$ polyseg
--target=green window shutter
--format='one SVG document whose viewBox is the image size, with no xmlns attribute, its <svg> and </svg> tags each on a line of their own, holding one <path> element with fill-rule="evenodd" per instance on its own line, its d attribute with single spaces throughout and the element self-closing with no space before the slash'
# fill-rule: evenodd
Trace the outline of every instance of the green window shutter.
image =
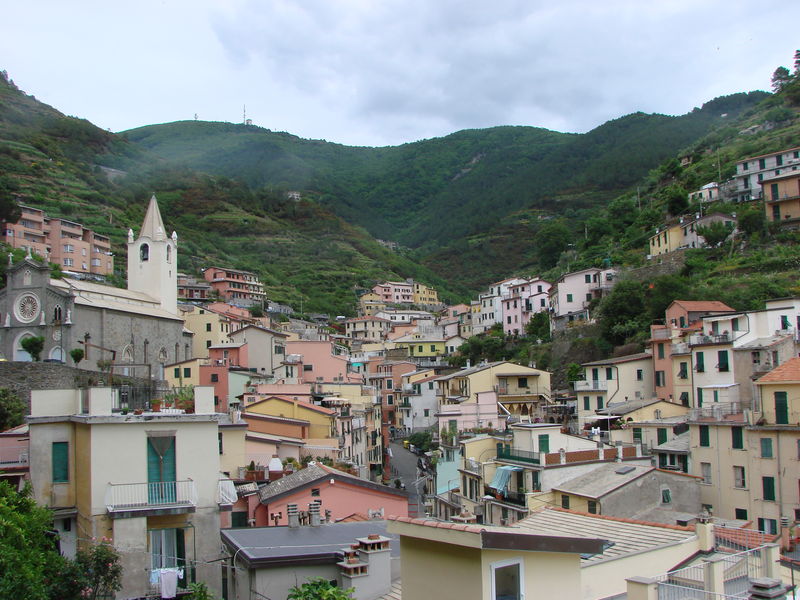
<svg viewBox="0 0 800 600">
<path fill-rule="evenodd" d="M 697 387 L 697 406 L 702 408 L 703 404 L 703 392 L 702 388 Z"/>
<path fill-rule="evenodd" d="M 539 452 L 544 453 L 549 453 L 550 450 L 549 445 L 549 434 L 540 434 L 538 437 L 538 442 Z"/>
<path fill-rule="evenodd" d="M 728 351 L 724 350 L 720 350 L 722 351 L 718 351 L 718 370 L 721 372 L 725 372 L 729 371 L 728 355 Z"/>
<path fill-rule="evenodd" d="M 659 359 L 664 359 L 665 355 L 664 347 L 664 343 L 658 343 L 657 346 L 657 354 Z"/>
<path fill-rule="evenodd" d="M 606 380 L 613 380 L 613 368 L 609 367 L 608 366 L 605 370 L 606 374 Z"/>
<path fill-rule="evenodd" d="M 640 427 L 637 427 L 633 428 L 633 439 L 634 443 L 638 443 L 637 442 L 641 443 L 642 439 L 642 430 Z"/>
<path fill-rule="evenodd" d="M 737 449 L 743 449 L 743 431 L 742 427 L 732 427 L 731 431 L 732 437 L 732 448 Z"/>
<path fill-rule="evenodd" d="M 52 442 L 52 483 L 61 483 L 69 481 L 69 458 L 68 453 L 69 447 L 68 442 Z"/>
<path fill-rule="evenodd" d="M 706 425 L 700 425 L 699 427 L 700 447 L 710 447 L 710 436 L 709 427 Z"/>
<path fill-rule="evenodd" d="M 153 437 L 148 439 L 148 482 L 169 481 L 176 481 L 176 470 L 175 441 L 175 437 Z"/>
<path fill-rule="evenodd" d="M 789 422 L 788 403 L 787 392 L 774 392 L 775 414 L 776 424 L 780 424 L 787 425 Z"/>
<path fill-rule="evenodd" d="M 762 483 L 763 499 L 767 501 L 775 501 L 775 484 L 774 477 L 762 477 Z"/>
<path fill-rule="evenodd" d="M 232 512 L 232 518 L 231 523 L 232 527 L 247 527 L 247 520 L 248 512 L 239 511 L 237 512 Z"/>
<path fill-rule="evenodd" d="M 704 372 L 704 353 L 702 352 L 697 352 L 696 355 L 696 371 L 699 372 Z"/>
<path fill-rule="evenodd" d="M 603 408 L 603 397 L 601 396 L 597 396 L 596 402 L 597 404 L 597 409 L 599 410 Z"/>
<path fill-rule="evenodd" d="M 658 445 L 662 444 L 666 442 L 668 437 L 667 429 L 665 428 L 658 428 L 657 431 L 657 435 Z"/>
<path fill-rule="evenodd" d="M 583 406 L 584 410 L 591 410 L 590 397 L 591 396 L 584 396 L 583 399 Z"/>
<path fill-rule="evenodd" d="M 174 370 L 174 377 L 179 378 L 180 376 L 180 369 L 179 367 L 175 367 Z"/>
<path fill-rule="evenodd" d="M 773 458 L 772 439 L 770 438 L 760 438 L 761 452 L 761 458 Z"/>
</svg>

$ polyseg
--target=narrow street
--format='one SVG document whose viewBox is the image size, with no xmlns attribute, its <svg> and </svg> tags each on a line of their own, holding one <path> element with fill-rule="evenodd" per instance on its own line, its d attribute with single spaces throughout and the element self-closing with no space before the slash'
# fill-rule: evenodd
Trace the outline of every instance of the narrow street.
<svg viewBox="0 0 800 600">
<path fill-rule="evenodd" d="M 409 517 L 424 516 L 424 511 L 421 492 L 422 488 L 421 482 L 417 482 L 417 475 L 418 471 L 417 466 L 418 456 L 404 448 L 401 442 L 390 442 L 390 448 L 392 452 L 391 466 L 392 464 L 391 485 L 394 485 L 395 479 L 400 479 L 409 493 Z"/>
</svg>

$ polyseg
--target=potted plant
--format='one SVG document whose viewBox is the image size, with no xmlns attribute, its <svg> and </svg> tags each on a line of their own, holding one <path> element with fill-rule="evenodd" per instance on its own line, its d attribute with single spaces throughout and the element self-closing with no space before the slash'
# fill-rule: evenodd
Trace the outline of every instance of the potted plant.
<svg viewBox="0 0 800 600">
<path fill-rule="evenodd" d="M 155 399 L 151 401 L 151 410 L 154 412 L 160 412 L 161 410 L 162 403 L 162 399 Z"/>
</svg>

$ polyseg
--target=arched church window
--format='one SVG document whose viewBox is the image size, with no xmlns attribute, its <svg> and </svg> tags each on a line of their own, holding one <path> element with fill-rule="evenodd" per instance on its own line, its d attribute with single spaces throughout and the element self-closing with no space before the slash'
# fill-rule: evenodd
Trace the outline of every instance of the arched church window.
<svg viewBox="0 0 800 600">
<path fill-rule="evenodd" d="M 142 244 L 140 248 L 140 259 L 143 263 L 144 262 L 149 260 L 149 245 L 147 244 Z"/>
<path fill-rule="evenodd" d="M 167 245 L 166 250 L 166 259 L 167 263 L 171 263 L 171 246 L 169 245 Z"/>
<path fill-rule="evenodd" d="M 56 323 L 61 323 L 62 321 L 62 307 L 58 305 L 54 307 L 53 316 L 53 321 Z"/>
</svg>

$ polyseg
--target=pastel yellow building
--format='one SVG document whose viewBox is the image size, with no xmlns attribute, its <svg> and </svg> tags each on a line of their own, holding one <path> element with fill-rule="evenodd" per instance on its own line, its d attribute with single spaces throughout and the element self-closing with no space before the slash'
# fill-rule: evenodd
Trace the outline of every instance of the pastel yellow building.
<svg viewBox="0 0 800 600">
<path fill-rule="evenodd" d="M 800 469 L 800 358 L 792 358 L 756 381 L 757 392 L 752 409 L 745 412 L 737 402 L 713 404 L 692 410 L 690 420 L 691 473 L 702 477 L 701 495 L 703 504 L 717 517 L 754 522 L 759 530 L 774 534 L 778 532 L 781 517 L 788 516 L 795 521 L 800 514 L 800 503 L 797 492 L 798 475 Z"/>
<path fill-rule="evenodd" d="M 195 306 L 181 308 L 185 323 L 185 327 L 194 333 L 192 344 L 192 356 L 201 357 L 208 357 L 208 348 L 228 342 L 228 335 L 232 330 L 232 325 L 230 319 L 206 308 Z"/>
<path fill-rule="evenodd" d="M 82 547 L 92 538 L 108 537 L 120 553 L 123 570 L 121 597 L 139 597 L 153 594 L 158 588 L 151 583 L 151 572 L 184 567 L 185 578 L 178 583 L 181 588 L 194 581 L 203 581 L 218 594 L 222 588 L 219 566 L 207 563 L 204 558 L 218 554 L 220 523 L 220 465 L 218 439 L 218 415 L 214 414 L 212 388 L 195 388 L 195 413 L 167 412 L 121 413 L 117 392 L 109 387 L 87 389 L 32 391 L 30 425 L 30 475 L 36 501 L 54 510 L 58 529 L 76 542 L 73 547 Z"/>
<path fill-rule="evenodd" d="M 270 396 L 245 405 L 245 410 L 250 413 L 308 421 L 309 425 L 307 438 L 322 439 L 335 437 L 335 411 L 306 402 L 277 396 Z"/>
<path fill-rule="evenodd" d="M 438 292 L 433 288 L 425 285 L 421 283 L 415 282 L 413 290 L 413 303 L 416 305 L 434 305 L 439 304 Z"/>
</svg>

